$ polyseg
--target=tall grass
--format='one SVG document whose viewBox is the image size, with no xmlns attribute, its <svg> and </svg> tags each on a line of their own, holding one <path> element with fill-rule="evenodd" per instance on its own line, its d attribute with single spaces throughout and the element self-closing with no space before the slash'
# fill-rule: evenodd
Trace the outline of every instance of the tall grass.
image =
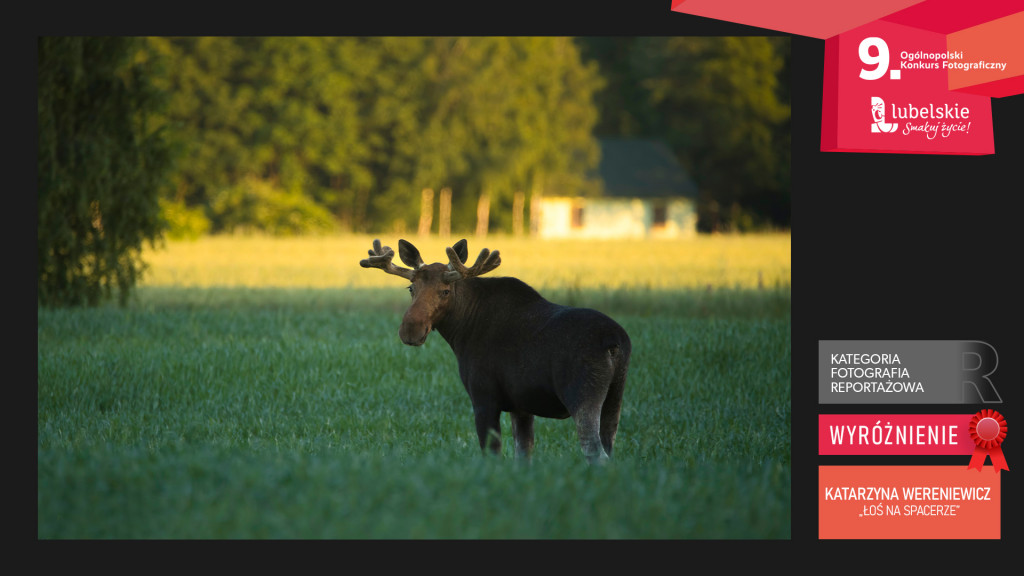
<svg viewBox="0 0 1024 576">
<path fill-rule="evenodd" d="M 371 238 L 215 238 L 171 245 L 150 255 L 151 275 L 127 308 L 38 310 L 38 534 L 40 538 L 786 538 L 790 536 L 790 349 L 788 236 L 703 238 L 692 242 L 632 242 L 627 250 L 609 243 L 549 243 L 500 237 L 482 244 L 503 251 L 501 272 L 526 278 L 552 300 L 595 306 L 615 317 L 631 335 L 634 351 L 614 458 L 608 467 L 587 466 L 570 421 L 538 419 L 536 455 L 528 466 L 513 459 L 508 419 L 503 417 L 504 457 L 483 457 L 477 443 L 469 400 L 458 378 L 454 355 L 436 334 L 421 349 L 402 346 L 395 335 L 408 296 L 400 279 L 358 267 Z M 417 243 L 427 260 L 441 251 L 429 241 Z M 659 265 L 666 275 L 643 277 Z M 568 269 L 586 270 L 586 274 L 565 276 Z M 470 241 L 471 256 L 483 245 Z"/>
<path fill-rule="evenodd" d="M 608 290 L 631 289 L 669 290 L 688 289 L 756 289 L 789 288 L 791 275 L 790 236 L 782 233 L 757 235 L 704 235 L 682 240 L 537 240 L 529 237 L 491 236 L 482 241 L 468 238 L 470 262 L 482 248 L 501 251 L 502 265 L 493 274 L 515 276 L 539 289 L 587 289 Z M 253 236 L 217 236 L 193 242 L 172 242 L 144 254 L 151 267 L 142 286 L 338 288 L 394 287 L 400 280 L 377 271 L 369 271 L 358 266 L 372 244 L 373 236 L 336 236 L 281 238 Z M 426 262 L 447 261 L 444 249 L 459 238 L 443 241 L 434 236 L 422 239 L 406 236 L 420 251 Z M 398 237 L 380 236 L 382 243 L 397 250 Z M 401 265 L 396 254 L 395 263 Z"/>
</svg>

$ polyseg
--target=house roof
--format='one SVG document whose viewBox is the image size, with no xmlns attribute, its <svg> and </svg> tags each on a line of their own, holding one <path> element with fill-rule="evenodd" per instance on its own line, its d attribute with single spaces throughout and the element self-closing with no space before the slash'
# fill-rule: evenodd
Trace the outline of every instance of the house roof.
<svg viewBox="0 0 1024 576">
<path fill-rule="evenodd" d="M 682 167 L 671 150 L 663 141 L 657 140 L 610 138 L 600 139 L 601 155 L 598 173 L 604 183 L 604 192 L 606 196 L 651 198 L 656 197 L 684 196 L 694 198 L 698 195 L 697 187 L 687 171 Z"/>
</svg>

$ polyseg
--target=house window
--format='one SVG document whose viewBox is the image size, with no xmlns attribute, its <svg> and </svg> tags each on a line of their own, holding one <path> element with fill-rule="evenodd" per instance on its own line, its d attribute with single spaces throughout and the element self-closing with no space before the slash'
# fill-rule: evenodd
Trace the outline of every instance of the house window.
<svg viewBox="0 0 1024 576">
<path fill-rule="evenodd" d="M 572 208 L 571 215 L 571 227 L 575 229 L 582 228 L 584 224 L 584 208 L 582 204 L 574 204 Z"/>
<path fill-rule="evenodd" d="M 667 220 L 667 207 L 665 203 L 660 202 L 653 205 L 653 226 L 657 228 L 664 227 Z"/>
</svg>

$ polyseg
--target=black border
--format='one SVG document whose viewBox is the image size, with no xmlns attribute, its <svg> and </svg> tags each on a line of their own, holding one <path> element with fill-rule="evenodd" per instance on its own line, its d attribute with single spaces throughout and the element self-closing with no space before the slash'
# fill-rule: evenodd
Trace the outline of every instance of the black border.
<svg viewBox="0 0 1024 576">
<path fill-rule="evenodd" d="M 1021 168 L 1024 157 L 1024 95 L 992 100 L 996 154 L 976 157 L 820 152 L 821 98 L 824 40 L 792 35 L 793 417 L 792 539 L 787 541 L 445 543 L 323 543 L 301 551 L 306 557 L 259 543 L 206 543 L 210 556 L 161 555 L 159 562 L 166 567 L 224 562 L 233 567 L 281 558 L 282 566 L 309 567 L 328 561 L 335 568 L 418 566 L 467 567 L 476 571 L 508 558 L 533 565 L 579 569 L 589 566 L 642 569 L 664 565 L 702 570 L 704 558 L 716 566 L 791 569 L 812 561 L 818 569 L 832 570 L 834 564 L 890 569 L 958 564 L 983 569 L 1008 564 L 1008 544 L 1021 498 L 1013 469 L 1022 465 L 1011 431 L 1003 448 L 1012 471 L 1003 475 L 1003 541 L 939 542 L 817 541 L 817 466 L 833 461 L 816 455 L 816 414 L 836 411 L 835 407 L 817 405 L 817 342 L 821 339 L 979 339 L 996 347 L 1001 363 L 994 377 L 1011 430 L 1021 417 L 1015 410 L 1022 373 L 1018 350 L 1021 288 L 1016 279 L 1020 265 Z M 30 19 L 34 35 L 26 41 L 30 62 L 27 83 L 34 87 L 34 37 L 41 35 L 577 35 L 581 36 L 740 35 L 789 35 L 773 31 L 671 12 L 671 0 L 568 2 L 519 1 L 502 3 L 463 0 L 419 3 L 288 3 L 284 5 L 134 4 L 115 9 L 88 4 L 48 5 L 46 14 Z M 82 565 L 96 559 L 111 567 L 142 559 L 147 544 L 37 542 L 36 562 Z M 878 412 L 878 407 L 845 406 L 842 410 Z M 35 126 L 26 129 L 34 149 Z M 57 545 L 74 550 L 42 550 Z"/>
</svg>

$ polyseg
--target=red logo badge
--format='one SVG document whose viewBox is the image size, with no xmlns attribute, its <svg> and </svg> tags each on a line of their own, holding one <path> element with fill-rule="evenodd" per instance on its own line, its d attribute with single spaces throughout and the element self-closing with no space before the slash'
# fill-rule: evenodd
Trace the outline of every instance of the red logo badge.
<svg viewBox="0 0 1024 576">
<path fill-rule="evenodd" d="M 975 448 L 971 459 L 968 468 L 976 468 L 981 471 L 987 456 L 991 458 L 996 474 L 1002 469 L 1009 470 L 1000 446 L 1007 434 L 1007 424 L 1005 418 L 995 410 L 987 409 L 979 412 L 972 417 L 969 427 L 970 438 L 975 442 Z"/>
</svg>

